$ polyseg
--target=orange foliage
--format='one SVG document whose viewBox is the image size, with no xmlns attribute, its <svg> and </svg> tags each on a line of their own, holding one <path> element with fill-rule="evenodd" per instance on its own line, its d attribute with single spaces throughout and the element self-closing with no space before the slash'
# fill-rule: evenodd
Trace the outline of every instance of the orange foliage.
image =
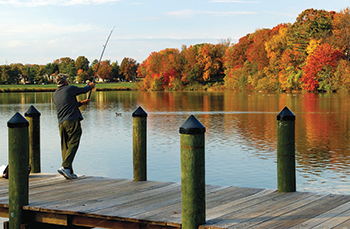
<svg viewBox="0 0 350 229">
<path fill-rule="evenodd" d="M 180 54 L 178 49 L 166 49 L 159 52 L 152 52 L 148 58 L 144 61 L 142 63 L 137 71 L 137 76 L 140 77 L 145 78 L 142 89 L 149 90 L 161 90 L 166 88 L 176 79 L 180 78 L 179 69 L 181 68 L 180 63 Z"/>
<path fill-rule="evenodd" d="M 324 71 L 326 71 L 327 77 L 331 77 L 331 75 L 335 72 L 338 62 L 345 55 L 338 50 L 333 49 L 329 44 L 326 43 L 321 45 L 314 50 L 313 54 L 308 57 L 306 64 L 303 68 L 303 76 L 301 79 L 302 84 L 302 88 L 307 91 L 313 91 L 317 90 L 319 85 L 319 81 L 324 80 L 320 74 Z M 328 82 L 329 84 L 333 82 Z"/>
<path fill-rule="evenodd" d="M 110 66 L 110 61 L 102 61 L 94 65 L 93 69 L 96 74 L 97 77 L 103 80 L 108 80 L 112 79 L 113 75 L 112 73 L 113 69 L 111 65 Z M 98 70 L 96 69 L 98 68 Z M 97 73 L 96 71 L 97 70 Z"/>
<path fill-rule="evenodd" d="M 312 9 L 307 9 L 300 13 L 293 24 L 280 24 L 271 29 L 260 29 L 239 39 L 238 43 L 230 45 L 230 42 L 216 45 L 204 43 L 182 48 L 181 52 L 176 49 L 165 49 L 158 52 L 153 52 L 140 66 L 137 71 L 138 77 L 144 77 L 142 88 L 148 90 L 162 90 L 180 88 L 186 85 L 203 84 L 207 82 L 220 82 L 224 80 L 226 88 L 236 90 L 280 91 L 299 90 L 313 91 L 318 90 L 332 91 L 347 87 L 341 84 L 348 82 L 342 75 L 347 69 L 348 62 L 342 63 L 343 67 L 337 68 L 339 61 L 345 57 L 350 60 L 350 7 L 338 13 L 331 11 Z"/>
</svg>

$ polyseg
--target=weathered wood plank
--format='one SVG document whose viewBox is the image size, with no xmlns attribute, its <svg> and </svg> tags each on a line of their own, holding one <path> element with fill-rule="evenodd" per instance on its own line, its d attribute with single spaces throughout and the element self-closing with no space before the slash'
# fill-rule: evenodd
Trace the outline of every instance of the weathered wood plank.
<svg viewBox="0 0 350 229">
<path fill-rule="evenodd" d="M 147 204 L 152 204 L 156 200 L 160 200 L 164 201 L 165 200 L 160 198 L 165 198 L 169 195 L 179 195 L 174 198 L 181 198 L 180 192 L 181 188 L 180 184 L 174 183 L 169 187 L 161 188 L 154 190 L 150 190 L 146 192 L 141 195 L 130 195 L 127 197 L 122 199 L 118 198 L 112 201 L 109 208 L 105 208 L 101 210 L 95 211 L 93 212 L 94 214 L 109 215 L 109 216 L 118 215 L 122 217 L 125 217 L 131 214 L 139 213 L 140 211 L 144 211 L 144 209 L 137 209 L 143 206 L 147 206 Z"/>
<path fill-rule="evenodd" d="M 333 229 L 345 229 L 350 228 L 350 219 L 347 220 L 340 224 L 332 228 Z M 320 228 L 323 226 L 321 225 L 320 225 L 316 228 Z"/>
<path fill-rule="evenodd" d="M 275 222 L 275 219 L 280 216 L 289 212 L 294 209 L 300 208 L 302 206 L 307 205 L 314 201 L 316 201 L 324 197 L 316 194 L 309 193 L 305 193 L 305 195 L 300 195 L 295 198 L 292 203 L 288 204 L 283 204 L 277 209 L 271 211 L 267 210 L 265 214 L 260 215 L 260 217 L 256 218 L 252 218 L 240 224 L 237 228 L 259 228 L 263 226 L 261 224 L 268 222 L 268 224 Z"/>
<path fill-rule="evenodd" d="M 127 195 L 131 192 L 138 192 L 139 187 L 143 187 L 151 189 L 157 185 L 155 184 L 162 185 L 167 185 L 161 183 L 151 182 L 147 182 L 142 184 L 134 182 L 129 180 L 125 180 L 124 182 L 112 183 L 105 187 L 100 187 L 100 190 L 96 192 L 91 192 L 89 187 L 84 187 L 84 193 L 78 190 L 70 191 L 68 196 L 67 193 L 68 192 L 58 193 L 52 202 L 49 197 L 44 203 L 33 204 L 28 205 L 33 211 L 37 206 L 40 210 L 49 208 L 55 211 L 58 209 L 62 209 L 66 206 L 72 207 L 71 204 L 75 204 L 75 198 L 81 197 L 90 192 L 89 196 L 93 195 L 95 199 L 102 199 L 107 202 L 109 198 L 113 198 L 114 195 L 117 191 L 119 196 L 123 196 Z M 37 201 L 41 201 L 40 195 Z M 95 185 L 93 186 L 99 187 L 99 185 Z M 87 197 L 85 201 L 89 200 Z M 104 197 L 108 197 L 105 200 Z M 56 206 L 53 209 L 52 206 Z M 87 208 L 89 207 L 85 206 L 87 210 Z"/>
<path fill-rule="evenodd" d="M 319 227 L 326 228 L 332 228 L 337 226 L 345 222 L 350 219 L 350 202 L 346 202 L 346 203 L 332 209 L 331 210 L 319 215 L 304 222 L 292 228 L 315 228 Z"/>
<path fill-rule="evenodd" d="M 69 225 L 68 215 L 59 214 L 45 213 L 40 212 L 36 212 L 33 214 L 30 212 L 26 211 L 26 214 L 30 214 L 31 215 L 31 219 L 35 221 L 34 222 L 44 223 L 57 225 L 61 225 L 65 226 Z"/>
<path fill-rule="evenodd" d="M 31 212 L 37 222 L 64 225 L 70 224 L 78 226 L 113 228 L 181 228 L 181 183 L 148 181 L 142 182 L 135 182 L 131 180 L 82 176 L 75 180 L 67 180 L 60 175 L 52 174 L 32 174 L 30 178 L 30 204 L 24 207 L 25 212 Z M 206 185 L 206 224 L 199 227 L 203 229 L 240 228 L 284 228 L 288 227 L 303 228 L 339 228 L 350 227 L 350 195 L 324 195 L 313 193 L 296 192 L 292 193 L 279 193 L 273 190 Z M 8 180 L 0 180 L 0 216 L 8 217 Z"/>
<path fill-rule="evenodd" d="M 71 199 L 77 200 L 78 198 L 82 198 L 85 196 L 96 195 L 105 191 L 110 191 L 116 188 L 117 185 L 129 183 L 131 181 L 124 180 L 116 181 L 106 180 L 103 182 L 96 182 L 95 184 L 91 183 L 67 183 L 59 186 L 53 190 L 49 190 L 53 188 L 50 186 L 39 189 L 34 188 L 30 190 L 30 204 L 36 205 L 37 200 L 41 203 L 36 206 L 42 206 L 47 203 L 54 204 L 55 202 L 60 203 L 63 201 L 67 201 Z"/>
<path fill-rule="evenodd" d="M 271 228 L 278 228 L 285 227 L 287 224 L 289 228 L 299 225 L 306 221 L 319 215 L 329 211 L 340 205 L 350 201 L 350 196 L 345 197 L 341 195 L 335 195 L 331 194 L 329 195 L 325 195 L 321 198 L 308 204 L 292 210 L 287 213 L 280 216 L 274 219 L 274 221 L 270 221 L 259 225 L 261 227 L 267 226 Z"/>
<path fill-rule="evenodd" d="M 148 193 L 157 192 L 155 191 L 173 187 L 173 183 L 161 183 L 159 182 L 155 183 L 147 182 L 142 184 L 138 182 L 134 182 L 133 184 L 129 184 L 130 188 L 122 190 L 118 188 L 118 191 L 114 190 L 114 193 L 107 193 L 107 195 L 99 196 L 98 194 L 97 199 L 91 199 L 94 200 L 98 200 L 98 202 L 110 203 L 118 199 L 118 204 L 123 203 L 120 201 L 124 201 L 123 204 L 132 204 L 132 201 L 143 198 L 143 195 L 147 195 Z M 102 206 L 98 203 L 93 203 L 84 206 L 78 205 L 73 205 L 69 204 L 67 205 L 58 206 L 60 210 L 66 210 L 66 209 L 80 212 L 79 211 L 83 208 L 84 212 L 88 211 L 94 211 L 107 208 L 107 205 Z M 130 200 L 127 199 L 132 196 L 134 198 Z"/>
<path fill-rule="evenodd" d="M 241 199 L 237 199 L 230 202 L 222 203 L 221 205 L 212 207 L 213 206 L 207 206 L 207 213 L 206 211 L 207 216 L 207 220 L 209 221 L 220 216 L 225 215 L 232 211 L 232 207 L 234 206 L 236 207 L 241 204 L 248 201 L 252 201 L 253 200 L 275 192 L 275 190 L 261 190 L 261 191 L 251 195 L 247 195 L 242 197 Z"/>
<path fill-rule="evenodd" d="M 262 215 L 267 211 L 276 210 L 285 204 L 292 204 L 296 197 L 304 194 L 300 193 L 291 193 L 287 195 L 283 193 L 274 192 L 270 194 L 260 197 L 261 198 L 250 200 L 252 201 L 242 203 L 233 207 L 230 213 L 214 219 L 210 221 L 210 224 L 215 224 L 215 226 L 221 227 L 225 228 L 236 227 L 240 224 L 252 218 L 256 218 L 256 219 Z"/>
<path fill-rule="evenodd" d="M 88 226 L 102 228 L 126 229 L 124 228 L 132 229 L 138 229 L 142 228 L 149 229 L 163 229 L 167 228 L 170 229 L 181 228 L 168 225 L 163 226 L 151 224 L 151 225 L 147 224 L 139 225 L 141 224 L 137 223 L 122 221 L 108 220 L 102 219 L 90 218 L 78 216 L 74 216 L 72 219 L 72 225 L 81 226 Z"/>
</svg>

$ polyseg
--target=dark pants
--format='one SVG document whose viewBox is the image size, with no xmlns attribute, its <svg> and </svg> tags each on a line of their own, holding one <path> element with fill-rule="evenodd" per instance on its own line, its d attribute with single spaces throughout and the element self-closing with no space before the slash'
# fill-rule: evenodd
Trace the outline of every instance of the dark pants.
<svg viewBox="0 0 350 229">
<path fill-rule="evenodd" d="M 61 140 L 62 165 L 62 167 L 67 168 L 65 169 L 70 169 L 73 174 L 73 168 L 72 166 L 74 158 L 78 149 L 80 140 L 82 133 L 82 131 L 80 121 L 76 120 L 68 120 L 66 121 L 65 121 L 59 125 L 59 129 Z"/>
</svg>

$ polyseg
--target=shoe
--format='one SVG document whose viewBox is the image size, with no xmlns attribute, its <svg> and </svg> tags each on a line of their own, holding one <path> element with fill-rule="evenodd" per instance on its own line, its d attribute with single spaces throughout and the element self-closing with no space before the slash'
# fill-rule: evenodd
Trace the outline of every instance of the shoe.
<svg viewBox="0 0 350 229">
<path fill-rule="evenodd" d="M 63 167 L 62 167 L 57 170 L 57 171 L 67 179 L 73 179 L 73 177 L 72 177 L 70 169 L 66 169 Z"/>
<path fill-rule="evenodd" d="M 73 179 L 77 179 L 79 177 L 75 174 L 73 173 L 71 174 L 72 178 Z"/>
</svg>

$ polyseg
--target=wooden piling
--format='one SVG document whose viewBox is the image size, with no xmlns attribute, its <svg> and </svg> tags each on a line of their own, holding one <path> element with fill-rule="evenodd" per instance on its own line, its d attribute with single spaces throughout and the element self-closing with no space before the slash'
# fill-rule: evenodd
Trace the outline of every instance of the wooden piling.
<svg viewBox="0 0 350 229">
<path fill-rule="evenodd" d="M 29 121 L 29 163 L 31 167 L 31 173 L 41 173 L 40 146 L 40 112 L 32 105 L 25 114 L 26 119 Z"/>
<path fill-rule="evenodd" d="M 134 181 L 147 181 L 147 113 L 139 106 L 132 115 L 133 119 L 133 175 Z"/>
<path fill-rule="evenodd" d="M 296 192 L 295 157 L 295 116 L 286 106 L 277 116 L 277 166 L 278 192 Z"/>
<path fill-rule="evenodd" d="M 206 218 L 205 186 L 205 128 L 192 114 L 180 128 L 181 162 L 181 191 L 182 213 L 182 229 L 194 229 L 199 227 L 199 225 L 205 224 Z"/>
<path fill-rule="evenodd" d="M 22 115 L 17 112 L 7 123 L 8 129 L 8 146 L 9 154 L 8 152 L 9 170 L 9 229 L 19 229 L 23 221 L 23 206 L 28 204 L 28 190 L 29 186 L 28 177 L 29 155 L 29 133 L 28 129 L 29 123 Z"/>
</svg>

